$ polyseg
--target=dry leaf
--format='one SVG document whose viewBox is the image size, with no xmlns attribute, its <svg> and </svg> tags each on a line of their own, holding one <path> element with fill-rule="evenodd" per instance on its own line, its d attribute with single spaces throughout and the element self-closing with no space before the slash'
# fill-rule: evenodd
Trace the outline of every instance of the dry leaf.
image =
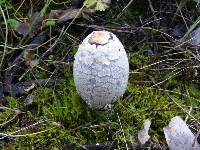
<svg viewBox="0 0 200 150">
<path fill-rule="evenodd" d="M 58 18 L 58 23 L 64 22 L 68 20 L 73 19 L 76 17 L 76 18 L 80 18 L 82 13 L 82 10 L 80 9 L 70 9 L 63 11 L 62 15 Z"/>
<path fill-rule="evenodd" d="M 45 19 L 48 20 L 57 20 L 58 23 L 62 23 L 75 18 L 75 17 L 77 18 L 84 17 L 85 19 L 89 19 L 89 17 L 88 15 L 95 12 L 95 10 L 87 9 L 75 9 L 69 8 L 71 9 L 61 10 L 51 10 L 51 12 L 45 16 Z M 32 38 L 40 29 L 41 31 L 43 27 L 42 25 L 44 18 L 39 15 L 39 13 L 35 13 L 31 15 L 28 16 L 30 17 L 28 22 L 21 23 L 16 29 L 16 31 L 24 36 L 30 35 L 29 36 L 29 38 Z"/>
<path fill-rule="evenodd" d="M 33 82 L 30 86 L 24 87 L 24 91 L 28 92 L 32 90 L 34 87 L 35 89 L 36 84 L 34 83 Z"/>
<path fill-rule="evenodd" d="M 86 7 L 87 8 L 94 9 L 98 11 L 105 11 L 108 7 L 109 9 L 110 3 L 111 5 L 111 0 L 85 0 L 84 4 Z"/>
<path fill-rule="evenodd" d="M 58 23 L 62 23 L 75 18 L 75 17 L 78 18 L 82 17 L 86 19 L 91 19 L 87 16 L 90 14 L 94 13 L 95 11 L 96 10 L 88 9 L 75 9 L 69 8 L 71 9 L 61 10 L 53 10 L 49 13 L 47 17 L 48 19 L 57 20 Z"/>
<path fill-rule="evenodd" d="M 17 31 L 20 35 L 21 33 L 24 37 L 25 36 L 29 33 L 30 29 L 30 27 L 29 23 L 22 23 L 14 30 Z"/>
<path fill-rule="evenodd" d="M 30 17 L 30 21 L 25 23 L 21 23 L 16 29 L 16 30 L 18 33 L 23 35 L 24 36 L 30 35 L 29 36 L 31 39 L 42 27 L 42 25 L 43 17 L 42 17 L 37 13 L 35 13 L 32 17 L 31 19 Z"/>
<path fill-rule="evenodd" d="M 39 60 L 38 59 L 34 59 L 30 61 L 28 65 L 30 65 L 32 68 L 38 65 L 39 64 Z M 27 61 L 26 63 L 28 63 Z"/>
</svg>

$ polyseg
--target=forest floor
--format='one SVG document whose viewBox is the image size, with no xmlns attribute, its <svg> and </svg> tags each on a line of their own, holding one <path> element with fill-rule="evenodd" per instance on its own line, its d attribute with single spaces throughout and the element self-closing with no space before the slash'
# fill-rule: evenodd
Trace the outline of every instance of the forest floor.
<svg viewBox="0 0 200 150">
<path fill-rule="evenodd" d="M 0 66 L 1 70 L 0 97 L 0 149 L 107 149 L 168 149 L 163 129 L 173 117 L 178 116 L 184 119 L 194 134 L 198 136 L 198 131 L 200 127 L 200 55 L 199 46 L 191 42 L 191 32 L 198 28 L 200 9 L 197 2 L 184 0 L 179 1 L 169 0 L 158 0 L 154 1 L 148 0 L 126 0 L 112 1 L 111 5 L 108 0 L 103 1 L 97 0 L 85 0 L 85 4 L 80 0 L 70 1 L 54 0 L 36 1 L 14 0 L 0 0 Z M 124 96 L 113 104 L 112 110 L 106 111 L 91 110 L 77 93 L 73 78 L 73 59 L 79 45 L 86 36 L 96 30 L 106 30 L 115 33 L 124 46 L 128 56 L 130 67 L 128 86 Z M 152 122 L 149 131 L 150 139 L 143 145 L 138 142 L 138 133 L 143 127 L 143 123 L 147 118 Z"/>
</svg>

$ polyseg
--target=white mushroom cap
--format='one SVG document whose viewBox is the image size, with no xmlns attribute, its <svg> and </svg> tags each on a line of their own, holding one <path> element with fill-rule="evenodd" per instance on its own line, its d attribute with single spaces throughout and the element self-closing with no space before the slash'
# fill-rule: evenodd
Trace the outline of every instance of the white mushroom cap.
<svg viewBox="0 0 200 150">
<path fill-rule="evenodd" d="M 122 44 L 119 40 L 113 33 L 106 31 L 94 31 L 86 37 L 80 45 L 78 50 L 76 54 L 73 68 L 73 72 L 76 88 L 81 97 L 85 100 L 87 104 L 91 106 L 91 108 L 96 109 L 104 108 L 107 105 L 111 104 L 115 100 L 123 95 L 126 89 L 127 83 L 128 82 L 129 66 L 128 59 L 126 53 Z"/>
</svg>

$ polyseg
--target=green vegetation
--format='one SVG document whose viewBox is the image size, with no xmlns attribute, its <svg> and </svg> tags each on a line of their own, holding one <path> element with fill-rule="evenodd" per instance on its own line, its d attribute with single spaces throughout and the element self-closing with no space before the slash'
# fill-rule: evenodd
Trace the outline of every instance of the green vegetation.
<svg viewBox="0 0 200 150">
<path fill-rule="evenodd" d="M 148 1 L 133 1 L 129 6 L 127 1 L 114 2 L 109 6 L 97 0 L 93 1 L 89 0 L 82 3 L 80 8 L 90 8 L 101 11 L 96 13 L 84 12 L 79 16 L 74 15 L 74 11 L 68 9 L 63 12 L 64 6 L 67 5 L 71 6 L 72 1 L 53 0 L 43 1 L 37 1 L 31 6 L 35 13 L 35 15 L 29 13 L 29 6 L 25 3 L 21 6 L 16 2 L 0 0 L 0 6 L 2 9 L 0 19 L 0 47 L 5 50 L 0 52 L 0 59 L 3 60 L 1 71 L 1 75 L 2 83 L 4 78 L 3 74 L 10 68 L 9 63 L 16 66 L 20 63 L 13 64 L 13 60 L 21 54 L 27 54 L 32 56 L 25 61 L 24 66 L 19 66 L 18 70 L 14 73 L 14 78 L 10 84 L 33 80 L 46 79 L 55 79 L 55 82 L 61 78 L 66 80 L 50 87 L 45 84 L 40 84 L 20 95 L 15 97 L 7 92 L 5 95 L 8 103 L 0 105 L 0 149 L 71 149 L 78 149 L 83 145 L 111 142 L 116 142 L 115 149 L 126 149 L 126 143 L 130 148 L 138 144 L 137 134 L 139 130 L 143 128 L 143 123 L 145 119 L 150 119 L 152 123 L 150 129 L 150 140 L 146 145 L 148 148 L 159 143 L 161 146 L 166 145 L 163 129 L 169 122 L 171 118 L 178 115 L 184 118 L 189 117 L 186 123 L 193 124 L 194 132 L 199 129 L 198 121 L 200 117 L 199 107 L 200 105 L 200 97 L 199 80 L 195 78 L 199 77 L 199 70 L 194 67 L 199 62 L 194 59 L 193 54 L 195 54 L 192 48 L 185 45 L 181 48 L 175 45 L 176 41 L 171 42 L 167 32 L 165 33 L 166 26 L 159 26 L 158 28 L 156 23 L 151 26 L 151 22 L 157 22 L 148 18 L 153 18 L 155 12 L 150 11 Z M 80 97 L 76 91 L 72 75 L 73 57 L 77 50 L 78 45 L 85 36 L 92 31 L 100 29 L 111 30 L 111 32 L 115 32 L 124 45 L 129 57 L 130 69 L 129 84 L 126 92 L 120 100 L 114 103 L 111 110 L 105 111 L 101 111 L 91 110 L 87 105 Z M 31 52 L 26 49 L 42 30 L 48 33 L 48 39 L 41 43 Z M 33 96 L 32 102 L 29 106 L 24 106 L 24 102 L 28 94 Z M 175 22 L 183 19 L 161 14 L 165 17 L 173 18 Z M 196 26 L 198 17 L 192 14 Z M 159 1 L 152 5 L 158 10 Z M 38 62 L 30 68 L 29 63 L 34 61 Z M 170 6 L 173 15 L 178 11 Z M 49 12 L 54 9 L 60 10 L 54 14 Z M 65 13 L 70 15 L 75 17 L 70 18 L 66 18 Z M 183 48 L 188 48 L 187 53 L 183 53 Z M 31 27 L 31 30 L 25 31 L 26 26 Z M 189 22 L 189 27 L 193 27 L 193 23 Z M 8 31 L 8 38 L 6 39 L 6 31 Z M 36 14 L 40 12 L 40 17 Z M 80 2 L 77 2 L 77 8 Z M 27 89 L 31 88 L 30 84 Z M 186 3 L 183 7 L 187 7 Z"/>
<path fill-rule="evenodd" d="M 46 149 L 61 149 L 67 147 L 68 144 L 78 147 L 82 144 L 102 143 L 106 141 L 109 136 L 109 132 L 113 131 L 112 140 L 117 140 L 119 149 L 125 147 L 125 143 L 134 144 L 137 140 L 137 133 L 142 128 L 144 119 L 150 119 L 152 122 L 150 133 L 152 140 L 164 140 L 164 136 L 162 128 L 167 125 L 171 118 L 177 115 L 186 116 L 186 113 L 176 104 L 177 103 L 182 106 L 186 105 L 186 99 L 180 101 L 179 95 L 173 95 L 173 99 L 177 102 L 174 103 L 172 99 L 171 100 L 165 91 L 153 90 L 143 87 L 133 85 L 129 85 L 126 94 L 124 98 L 115 103 L 112 111 L 100 112 L 90 110 L 77 94 L 71 77 L 71 79 L 56 87 L 56 90 L 45 88 L 40 88 L 35 91 L 35 95 L 34 102 L 26 114 L 26 122 L 21 117 L 11 126 L 7 127 L 2 131 L 9 135 L 14 131 L 18 130 L 22 126 L 20 122 L 23 122 L 23 126 L 29 127 L 25 130 L 13 135 L 18 136 L 26 135 L 23 137 L 19 137 L 16 142 L 12 141 L 10 144 L 1 143 L 5 146 L 8 146 L 12 148 L 28 147 L 32 146 L 37 149 L 42 147 Z M 8 98 L 9 105 L 8 103 L 9 108 L 19 108 L 24 112 L 23 108 L 20 101 L 17 101 L 12 98 Z M 5 111 L 0 114 L 1 122 L 4 122 L 14 115 L 9 111 Z M 198 89 L 192 90 L 191 96 L 198 96 L 200 91 L 195 91 Z M 126 141 L 124 141 L 124 137 L 121 130 L 120 121 L 122 124 Z M 198 107 L 200 103 L 194 100 L 193 107 Z M 200 114 L 195 112 L 193 116 L 199 119 Z M 45 121 L 34 126 L 30 127 L 36 122 L 41 121 Z M 38 133 L 35 136 L 34 133 Z"/>
</svg>

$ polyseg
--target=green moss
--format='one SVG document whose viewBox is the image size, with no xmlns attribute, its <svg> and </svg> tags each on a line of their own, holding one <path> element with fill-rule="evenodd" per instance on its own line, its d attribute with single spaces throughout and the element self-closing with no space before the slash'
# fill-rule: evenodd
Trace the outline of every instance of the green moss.
<svg viewBox="0 0 200 150">
<path fill-rule="evenodd" d="M 121 101 L 117 106 L 117 110 L 119 113 L 123 123 L 125 124 L 125 127 L 132 128 L 133 132 L 133 134 L 138 132 L 143 126 L 143 121 L 146 119 L 150 119 L 152 122 L 151 128 L 152 134 L 153 132 L 152 137 L 160 135 L 159 136 L 158 138 L 163 137 L 162 128 L 166 125 L 173 116 L 179 115 L 183 115 L 184 113 L 180 110 L 176 104 L 171 104 L 171 100 L 168 98 L 167 94 L 159 91 L 153 91 L 146 88 L 137 86 L 133 87 L 130 84 L 128 88 L 128 93 L 132 95 L 130 99 L 127 101 Z M 162 134 L 155 134 L 161 132 Z M 135 137 L 131 137 L 136 140 Z"/>
<path fill-rule="evenodd" d="M 37 115 L 43 115 L 50 119 L 52 119 L 58 122 L 60 122 L 66 126 L 74 126 L 78 124 L 78 123 L 82 123 L 89 118 L 91 118 L 91 115 L 86 105 L 78 95 L 76 92 L 73 82 L 73 80 L 69 80 L 64 84 L 58 86 L 56 91 L 46 88 L 41 88 L 37 90 L 36 95 L 34 102 L 37 106 Z"/>
<path fill-rule="evenodd" d="M 23 100 L 25 96 L 19 98 L 7 97 L 8 102 L 5 106 L 11 109 L 1 109 L 0 118 L 0 128 L 2 133 L 11 134 L 23 137 L 17 137 L 14 139 L 7 137 L 8 143 L 0 140 L 0 149 L 30 149 L 31 146 L 34 149 L 69 149 L 70 145 L 74 149 L 78 149 L 79 145 L 90 144 L 103 143 L 108 140 L 117 141 L 116 149 L 125 149 L 125 143 L 134 144 L 138 141 L 137 136 L 138 131 L 143 128 L 143 123 L 145 119 L 150 119 L 152 123 L 150 130 L 151 142 L 157 140 L 165 143 L 163 127 L 167 125 L 172 117 L 178 115 L 185 118 L 190 106 L 195 107 L 200 107 L 200 100 L 199 102 L 200 92 L 199 87 L 189 81 L 185 83 L 178 76 L 168 79 L 174 73 L 168 70 L 166 71 L 160 71 L 158 67 L 163 67 L 155 65 L 141 70 L 141 68 L 155 62 L 151 59 L 156 59 L 157 62 L 166 58 L 154 58 L 153 56 L 145 55 L 145 51 L 152 48 L 146 41 L 139 44 L 133 48 L 134 42 L 132 35 L 127 34 L 128 29 L 120 27 L 134 25 L 135 17 L 141 16 L 141 19 L 145 21 L 144 14 L 149 5 L 147 1 L 143 1 L 135 0 L 126 10 L 122 11 L 127 5 L 129 1 L 121 1 L 114 4 L 104 13 L 98 12 L 94 15 L 102 21 L 97 22 L 97 26 L 108 27 L 112 29 L 121 31 L 120 35 L 121 39 L 128 49 L 128 54 L 131 71 L 139 69 L 138 73 L 131 73 L 129 77 L 129 83 L 128 88 L 122 99 L 113 104 L 113 110 L 107 111 L 92 111 L 77 93 L 73 80 L 72 74 L 72 69 L 73 63 L 70 62 L 64 69 L 58 69 L 55 73 L 56 77 L 64 77 L 66 81 L 52 88 L 52 89 L 40 86 L 32 93 L 34 96 L 33 102 L 28 109 L 23 107 Z M 67 37 L 57 44 L 50 53 L 48 59 L 58 61 L 62 59 L 67 61 L 73 57 L 77 50 L 77 42 Z M 41 61 L 38 65 L 27 71 L 23 79 L 27 81 L 30 79 L 44 79 L 49 78 L 57 65 L 51 65 Z M 76 39 L 83 38 L 80 33 L 85 33 L 90 32 L 83 27 L 73 25 L 66 31 Z M 13 15 L 19 7 L 18 3 L 12 6 L 9 1 L 5 1 L 8 5 L 8 13 L 11 18 L 16 18 Z M 53 9 L 58 9 L 62 8 L 63 3 L 55 3 L 51 2 L 45 10 L 48 12 Z M 27 16 L 29 7 L 20 7 L 16 15 L 23 17 Z M 12 109 L 17 108 L 24 112 L 6 125 L 1 125 L 16 115 Z M 153 84 L 164 80 L 167 79 L 158 89 L 152 89 L 148 88 Z M 200 118 L 200 113 L 192 110 L 191 115 L 196 118 Z M 37 5 L 41 7 L 36 10 L 38 12 L 45 6 L 44 1 Z M 145 31 L 145 34 L 151 35 L 158 32 L 154 31 Z M 85 24 L 85 20 L 76 20 L 78 24 Z M 38 52 L 46 51 L 46 46 Z M 121 13 L 123 13 L 120 18 L 115 18 Z M 156 3 L 152 3 L 156 9 Z M 191 64 L 187 64 L 189 69 Z M 188 77 L 185 77 L 186 82 Z M 171 89 L 171 92 L 166 91 Z M 182 95 L 176 93 L 183 93 Z M 124 34 L 123 31 L 127 30 Z M 64 2 L 60 0 L 58 2 Z"/>
<path fill-rule="evenodd" d="M 197 98 L 200 98 L 200 91 L 199 87 L 195 84 L 192 84 L 188 86 L 188 90 L 190 94 L 190 96 Z"/>
<path fill-rule="evenodd" d="M 8 104 L 7 102 L 7 107 L 12 108 L 12 109 L 15 108 L 19 108 L 20 106 L 19 102 L 20 103 L 21 102 L 17 101 L 18 100 L 12 97 L 8 96 L 6 97 Z"/>
<path fill-rule="evenodd" d="M 64 70 L 66 81 L 57 86 L 53 89 L 41 87 L 34 91 L 34 101 L 31 108 L 26 113 L 26 122 L 22 125 L 14 121 L 11 126 L 3 129 L 3 133 L 9 133 L 17 130 L 25 126 L 28 126 L 42 120 L 48 120 L 48 122 L 39 124 L 17 134 L 28 134 L 27 136 L 18 138 L 17 142 L 13 141 L 8 144 L 2 143 L 5 147 L 17 149 L 28 149 L 31 145 L 36 149 L 63 149 L 70 146 L 77 148 L 81 145 L 88 144 L 103 143 L 109 139 L 118 143 L 116 147 L 117 149 L 121 149 L 125 148 L 125 143 L 132 144 L 138 142 L 137 135 L 138 131 L 143 128 L 143 123 L 145 119 L 150 119 L 152 123 L 151 125 L 150 132 L 151 140 L 158 140 L 165 141 L 163 130 L 163 127 L 167 125 L 172 117 L 179 115 L 184 118 L 188 114 L 178 106 L 177 103 L 186 110 L 187 110 L 189 106 L 198 107 L 200 102 L 197 100 L 199 96 L 199 88 L 192 84 L 187 85 L 188 91 L 191 97 L 195 99 L 189 99 L 178 94 L 165 92 L 158 89 L 149 89 L 146 84 L 142 86 L 134 83 L 136 81 L 141 81 L 146 79 L 146 72 L 145 71 L 135 77 L 131 73 L 129 80 L 129 84 L 126 93 L 122 99 L 114 103 L 112 111 L 92 111 L 77 93 L 75 87 L 72 75 L 72 63 L 70 63 L 68 67 Z M 180 87 L 181 85 L 178 79 L 170 79 L 167 83 L 167 87 L 177 92 L 181 93 Z M 8 107 L 13 108 L 19 108 L 23 110 L 21 102 L 16 100 L 12 97 L 8 97 Z M 0 116 L 2 118 L 0 121 L 3 122 L 14 116 L 13 112 L 5 111 Z M 134 59 L 141 55 L 143 63 L 148 64 L 148 57 L 139 54 L 133 57 Z M 199 112 L 190 112 L 194 117 L 199 118 L 200 114 Z M 134 62 L 137 68 L 142 64 Z M 122 128 L 125 135 L 125 138 L 122 132 Z M 35 135 L 32 133 L 38 133 Z M 170 93 L 171 99 L 169 96 Z"/>
<path fill-rule="evenodd" d="M 87 144 L 102 143 L 109 139 L 118 141 L 118 149 L 125 147 L 125 142 L 130 143 L 137 142 L 137 133 L 143 126 L 143 121 L 146 119 L 150 119 L 152 123 L 150 131 L 150 135 L 152 139 L 161 139 L 164 141 L 163 127 L 167 125 L 172 117 L 179 115 L 183 117 L 187 114 L 168 97 L 168 93 L 157 90 L 152 90 L 145 87 L 129 84 L 128 88 L 123 99 L 114 103 L 113 111 L 94 111 L 90 110 L 84 101 L 77 95 L 72 77 L 68 76 L 66 82 L 58 86 L 54 89 L 44 88 L 39 88 L 35 91 L 35 95 L 33 107 L 28 113 L 27 125 L 30 125 L 30 121 L 34 123 L 39 120 L 46 119 L 50 122 L 40 124 L 19 133 L 20 134 L 30 134 L 25 137 L 18 138 L 18 142 L 11 142 L 9 147 L 16 148 L 28 148 L 31 144 L 37 149 L 41 148 L 48 149 L 62 149 L 70 145 L 75 148 L 82 144 L 82 145 Z M 179 95 L 172 95 L 173 99 L 183 107 L 186 101 L 180 101 Z M 15 131 L 18 127 L 19 130 L 19 124 L 14 124 L 4 131 L 5 132 Z M 11 98 L 9 102 L 9 107 L 20 106 L 14 102 L 14 99 Z M 1 121 L 5 121 L 8 116 L 12 114 L 5 114 Z M 195 92 L 196 88 L 193 92 L 193 97 L 199 92 Z M 195 116 L 199 116 L 199 112 L 193 115 Z M 37 132 L 41 132 L 41 133 L 34 135 L 32 134 Z M 122 132 L 123 127 L 125 138 Z M 114 135 L 109 135 L 111 131 Z M 43 133 L 42 132 L 42 131 L 48 130 Z"/>
</svg>

